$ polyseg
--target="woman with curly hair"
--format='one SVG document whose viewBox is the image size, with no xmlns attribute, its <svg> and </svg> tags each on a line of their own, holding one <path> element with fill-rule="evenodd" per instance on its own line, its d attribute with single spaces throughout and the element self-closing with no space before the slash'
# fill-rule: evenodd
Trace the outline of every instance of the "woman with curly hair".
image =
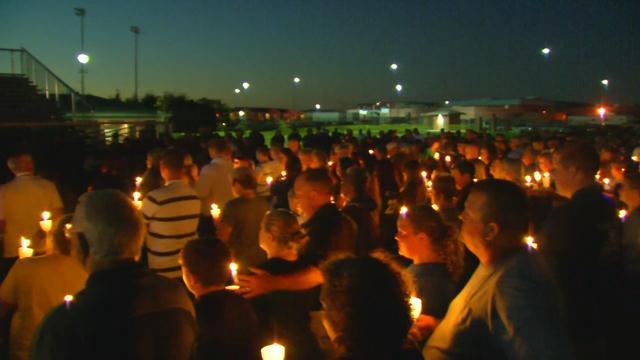
<svg viewBox="0 0 640 360">
<path fill-rule="evenodd" d="M 404 344 L 412 324 L 409 301 L 409 285 L 403 279 L 402 275 L 390 264 L 380 259 L 368 256 L 339 258 L 329 262 L 322 268 L 325 280 L 322 288 L 321 301 L 325 311 L 323 322 L 341 360 L 354 359 L 423 359 L 415 348 L 405 348 Z"/>
<path fill-rule="evenodd" d="M 397 238 L 400 254 L 412 260 L 413 264 L 408 268 L 414 279 L 417 295 L 423 302 L 422 315 L 432 317 L 430 322 L 417 322 L 424 325 L 420 330 L 424 337 L 429 335 L 439 320 L 443 318 L 451 301 L 456 295 L 456 280 L 460 275 L 463 269 L 463 248 L 461 243 L 454 238 L 452 228 L 446 225 L 437 211 L 427 204 L 420 204 L 411 208 L 403 215 L 399 217 Z"/>
</svg>

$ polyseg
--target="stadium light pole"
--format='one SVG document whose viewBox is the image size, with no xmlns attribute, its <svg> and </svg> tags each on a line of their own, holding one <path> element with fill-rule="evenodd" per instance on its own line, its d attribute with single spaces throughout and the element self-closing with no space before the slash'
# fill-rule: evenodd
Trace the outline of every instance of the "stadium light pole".
<svg viewBox="0 0 640 360">
<path fill-rule="evenodd" d="M 87 56 L 84 52 L 84 21 L 86 14 L 86 10 L 83 8 L 74 8 L 75 15 L 80 17 L 80 49 L 81 53 L 77 56 L 83 55 Z M 88 60 L 86 62 L 80 61 L 81 89 L 81 94 L 84 95 L 85 93 L 85 76 L 86 70 L 85 66 Z M 82 57 L 83 59 L 86 57 Z M 88 59 L 88 57 L 85 58 Z"/>
<path fill-rule="evenodd" d="M 137 26 L 132 26 L 131 25 L 130 30 L 134 35 L 134 99 L 138 101 L 138 37 L 140 33 L 140 28 Z"/>
</svg>

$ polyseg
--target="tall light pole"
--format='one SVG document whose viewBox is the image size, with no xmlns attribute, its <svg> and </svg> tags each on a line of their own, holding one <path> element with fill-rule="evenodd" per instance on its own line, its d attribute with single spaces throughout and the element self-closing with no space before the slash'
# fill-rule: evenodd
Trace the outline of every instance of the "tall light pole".
<svg viewBox="0 0 640 360">
<path fill-rule="evenodd" d="M 84 19 L 87 11 L 83 8 L 74 8 L 75 15 L 80 17 L 80 32 L 81 40 L 80 38 L 81 45 L 80 54 L 85 56 L 84 51 Z M 84 76 L 86 72 L 85 66 L 86 62 L 80 61 L 81 88 L 81 94 L 85 95 L 85 87 Z"/>
<path fill-rule="evenodd" d="M 296 97 L 297 93 L 297 88 L 298 88 L 301 81 L 300 77 L 297 76 L 293 78 L 292 95 L 292 110 L 296 111 L 297 105 Z"/>
<path fill-rule="evenodd" d="M 140 28 L 137 26 L 132 26 L 131 25 L 130 30 L 134 35 L 134 99 L 138 101 L 138 37 L 140 33 Z"/>
</svg>

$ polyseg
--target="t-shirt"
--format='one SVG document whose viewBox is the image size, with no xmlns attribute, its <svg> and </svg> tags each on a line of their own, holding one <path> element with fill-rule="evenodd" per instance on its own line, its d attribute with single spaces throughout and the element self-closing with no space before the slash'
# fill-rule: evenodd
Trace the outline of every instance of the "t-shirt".
<svg viewBox="0 0 640 360">
<path fill-rule="evenodd" d="M 4 257 L 18 257 L 18 251 L 21 235 L 32 240 L 31 247 L 37 252 L 45 251 L 45 242 L 41 232 L 39 223 L 43 211 L 50 211 L 62 209 L 63 205 L 59 194 L 55 186 L 52 182 L 30 174 L 19 175 L 13 180 L 0 187 L 0 220 L 5 220 Z"/>
<path fill-rule="evenodd" d="M 425 263 L 410 266 L 409 270 L 413 277 L 416 285 L 417 295 L 422 301 L 422 314 L 432 316 L 438 318 L 443 318 L 451 301 L 456 296 L 456 284 L 452 278 L 445 263 Z"/>
<path fill-rule="evenodd" d="M 286 359 L 321 359 L 321 352 L 310 327 L 310 313 L 316 306 L 316 292 L 312 289 L 297 291 L 277 291 L 256 297 L 251 302 L 257 315 L 261 333 L 261 347 L 271 344 L 275 339 L 286 348 Z M 307 267 L 298 261 L 289 261 L 278 258 L 272 258 L 257 266 L 273 275 L 284 275 L 296 273 Z"/>
<path fill-rule="evenodd" d="M 462 291 L 455 297 L 442 321 L 431 336 L 423 352 L 425 359 L 570 359 L 569 343 L 561 323 L 556 291 L 546 273 L 546 268 L 537 253 L 532 254 L 523 249 L 517 253 L 492 266 L 480 265 Z"/>
<path fill-rule="evenodd" d="M 193 359 L 260 359 L 260 351 L 257 320 L 252 308 L 248 301 L 231 291 L 223 290 L 212 292 L 200 297 L 195 304 L 196 316 L 198 327 L 198 333 L 194 348 Z"/>
<path fill-rule="evenodd" d="M 80 263 L 72 257 L 56 254 L 37 256 L 18 260 L 8 274 L 0 290 L 0 297 L 2 301 L 17 305 L 11 323 L 9 348 L 11 359 L 28 359 L 31 343 L 38 325 L 49 311 L 55 306 L 63 302 L 65 295 L 74 295 L 83 288 L 87 277 L 87 273 Z"/>
<path fill-rule="evenodd" d="M 355 253 L 356 243 L 356 231 L 354 222 L 340 212 L 334 204 L 328 203 L 317 210 L 309 220 L 302 225 L 310 238 L 300 252 L 300 261 L 308 265 L 316 266 L 322 261 L 327 259 L 330 255 L 340 253 Z"/>
<path fill-rule="evenodd" d="M 149 268 L 161 275 L 171 278 L 177 278 L 181 276 L 181 270 L 178 260 L 180 252 L 187 242 L 197 237 L 197 231 L 200 214 L 200 200 L 196 192 L 183 181 L 173 181 L 160 188 L 152 191 L 143 199 L 142 212 L 148 225 L 146 241 Z"/>
<path fill-rule="evenodd" d="M 250 198 L 240 197 L 228 202 L 222 212 L 220 221 L 231 227 L 231 232 L 228 243 L 234 255 L 236 261 L 244 268 L 257 265 L 266 260 L 266 253 L 259 247 L 259 234 L 261 221 L 266 212 L 270 210 L 270 206 L 266 199 L 259 197 Z"/>
<path fill-rule="evenodd" d="M 233 199 L 232 186 L 232 182 L 233 164 L 231 160 L 226 158 L 213 158 L 211 162 L 203 167 L 196 185 L 196 190 L 202 200 L 201 213 L 204 216 L 210 216 L 210 208 L 212 203 L 216 203 L 222 209 L 229 200 Z"/>
</svg>

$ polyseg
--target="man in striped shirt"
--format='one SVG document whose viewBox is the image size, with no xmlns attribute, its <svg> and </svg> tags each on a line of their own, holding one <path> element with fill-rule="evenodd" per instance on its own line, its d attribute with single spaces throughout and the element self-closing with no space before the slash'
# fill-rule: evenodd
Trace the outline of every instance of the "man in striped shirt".
<svg viewBox="0 0 640 360">
<path fill-rule="evenodd" d="M 146 246 L 148 253 L 148 264 L 150 269 L 161 275 L 171 278 L 181 278 L 181 270 L 178 260 L 180 251 L 188 241 L 197 238 L 197 230 L 200 213 L 201 201 L 196 192 L 183 180 L 182 173 L 184 158 L 184 153 L 178 149 L 170 148 L 163 155 L 160 162 L 160 171 L 165 183 L 163 187 L 149 192 L 143 201 L 142 210 L 147 226 Z"/>
</svg>

